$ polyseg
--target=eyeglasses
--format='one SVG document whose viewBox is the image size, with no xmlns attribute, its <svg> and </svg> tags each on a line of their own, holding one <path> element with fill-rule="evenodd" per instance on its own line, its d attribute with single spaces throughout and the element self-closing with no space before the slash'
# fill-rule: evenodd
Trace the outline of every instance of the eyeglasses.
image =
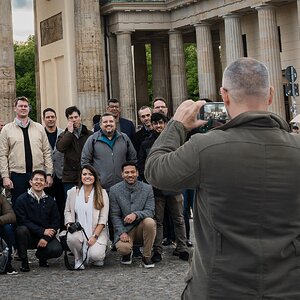
<svg viewBox="0 0 300 300">
<path fill-rule="evenodd" d="M 117 105 L 109 105 L 108 108 L 113 109 L 119 109 L 119 106 Z"/>
</svg>

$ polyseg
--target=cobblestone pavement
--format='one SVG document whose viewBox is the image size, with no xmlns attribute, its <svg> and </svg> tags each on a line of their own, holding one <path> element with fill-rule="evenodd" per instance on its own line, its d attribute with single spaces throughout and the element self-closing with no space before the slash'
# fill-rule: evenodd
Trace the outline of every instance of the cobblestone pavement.
<svg viewBox="0 0 300 300">
<path fill-rule="evenodd" d="M 19 299 L 25 300 L 30 299 L 87 299 L 116 300 L 121 299 L 138 300 L 142 299 L 151 300 L 179 299 L 185 285 L 184 280 L 185 275 L 188 269 L 188 262 L 183 261 L 172 255 L 174 249 L 172 245 L 164 248 L 163 260 L 155 265 L 155 268 L 149 269 L 142 268 L 141 259 L 135 259 L 131 265 L 121 265 L 119 255 L 115 252 L 109 252 L 106 259 L 104 267 L 88 267 L 82 271 L 69 271 L 64 267 L 63 256 L 58 259 L 49 260 L 50 268 L 40 268 L 32 250 L 29 251 L 30 266 L 31 270 L 29 273 L 23 273 L 19 271 L 20 263 L 14 260 L 13 265 L 19 272 L 19 275 L 0 275 L 0 292 L 2 299 L 6 299 L 10 300 Z M 73 257 L 70 257 L 69 261 L 73 261 Z"/>
</svg>

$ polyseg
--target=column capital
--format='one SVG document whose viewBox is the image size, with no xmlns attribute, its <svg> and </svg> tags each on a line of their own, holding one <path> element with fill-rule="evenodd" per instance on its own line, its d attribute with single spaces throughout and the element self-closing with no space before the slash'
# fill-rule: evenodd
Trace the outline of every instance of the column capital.
<svg viewBox="0 0 300 300">
<path fill-rule="evenodd" d="M 269 9 L 273 9 L 271 10 L 275 9 L 275 6 L 274 6 L 270 4 L 262 4 L 260 5 L 255 6 L 253 7 L 257 10 Z"/>
<path fill-rule="evenodd" d="M 129 30 L 118 30 L 120 31 L 113 32 L 113 34 L 118 35 L 126 34 L 130 34 L 130 35 L 135 31 L 131 30 L 133 31 Z"/>
<path fill-rule="evenodd" d="M 226 19 L 235 18 L 240 19 L 240 15 L 235 13 L 229 13 L 221 16 L 223 17 L 221 18 Z"/>
<path fill-rule="evenodd" d="M 209 27 L 212 25 L 210 23 L 206 22 L 199 22 L 197 24 L 196 22 L 193 26 L 196 28 L 197 27 Z"/>
<path fill-rule="evenodd" d="M 182 32 L 180 30 L 176 29 L 170 29 L 168 32 L 169 35 L 176 34 L 181 34 Z"/>
</svg>

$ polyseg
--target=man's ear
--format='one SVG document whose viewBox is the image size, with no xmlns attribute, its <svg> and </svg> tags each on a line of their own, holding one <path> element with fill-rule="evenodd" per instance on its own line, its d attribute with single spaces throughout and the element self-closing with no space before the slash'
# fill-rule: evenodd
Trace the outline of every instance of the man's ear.
<svg viewBox="0 0 300 300">
<path fill-rule="evenodd" d="M 224 104 L 226 105 L 224 106 L 229 106 L 230 102 L 229 96 L 228 95 L 228 91 L 222 87 L 221 86 L 220 91 Z"/>
<path fill-rule="evenodd" d="M 268 105 L 271 105 L 273 101 L 274 93 L 274 89 L 272 85 L 270 88 L 270 93 L 268 101 Z"/>
</svg>

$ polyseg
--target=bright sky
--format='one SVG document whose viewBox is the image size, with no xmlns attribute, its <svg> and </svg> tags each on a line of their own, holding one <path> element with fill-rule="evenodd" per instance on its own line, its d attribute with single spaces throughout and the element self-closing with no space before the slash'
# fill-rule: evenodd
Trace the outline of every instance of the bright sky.
<svg viewBox="0 0 300 300">
<path fill-rule="evenodd" d="M 33 4 L 33 0 L 13 0 L 12 3 L 13 25 L 13 37 L 14 41 L 26 41 L 29 35 L 33 35 L 34 33 L 34 25 Z"/>
</svg>

